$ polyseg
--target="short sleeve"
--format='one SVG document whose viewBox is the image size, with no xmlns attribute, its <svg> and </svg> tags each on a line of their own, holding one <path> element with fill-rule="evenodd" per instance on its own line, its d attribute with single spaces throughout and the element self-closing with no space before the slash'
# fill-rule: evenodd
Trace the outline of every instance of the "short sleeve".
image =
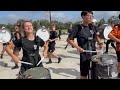
<svg viewBox="0 0 120 90">
<path fill-rule="evenodd" d="M 17 47 L 22 47 L 22 42 L 21 41 L 23 40 L 20 39 L 18 40 L 13 40 L 13 44 Z"/>
<path fill-rule="evenodd" d="M 75 40 L 73 39 L 77 37 L 78 30 L 79 30 L 77 26 L 74 26 L 68 36 L 68 38 L 71 40 Z"/>
<path fill-rule="evenodd" d="M 113 36 L 117 37 L 118 33 L 117 30 L 118 32 L 118 27 L 114 27 L 112 31 L 110 32 Z"/>
<path fill-rule="evenodd" d="M 55 33 L 55 38 L 58 38 L 58 36 L 57 32 L 53 32 Z"/>
<path fill-rule="evenodd" d="M 42 39 L 37 36 L 36 39 L 36 41 L 38 45 L 39 46 L 43 47 L 45 43 Z"/>
</svg>

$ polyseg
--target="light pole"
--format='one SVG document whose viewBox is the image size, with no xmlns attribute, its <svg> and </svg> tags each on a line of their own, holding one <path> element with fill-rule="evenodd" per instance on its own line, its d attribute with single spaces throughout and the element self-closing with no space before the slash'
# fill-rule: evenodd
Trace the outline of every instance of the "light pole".
<svg viewBox="0 0 120 90">
<path fill-rule="evenodd" d="M 51 25 L 51 11 L 49 11 L 49 15 L 50 23 Z"/>
</svg>

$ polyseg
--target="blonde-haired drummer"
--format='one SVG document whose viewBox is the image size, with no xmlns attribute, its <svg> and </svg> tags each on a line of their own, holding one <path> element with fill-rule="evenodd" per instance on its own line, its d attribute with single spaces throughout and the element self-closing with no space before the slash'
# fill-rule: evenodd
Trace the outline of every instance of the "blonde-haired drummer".
<svg viewBox="0 0 120 90">
<path fill-rule="evenodd" d="M 20 39 L 16 41 L 12 41 L 6 48 L 7 53 L 10 55 L 16 64 L 19 63 L 20 59 L 19 60 L 18 56 L 14 55 L 11 50 L 11 47 L 15 46 L 18 47 L 22 47 L 23 53 L 22 61 L 34 64 L 32 65 L 30 65 L 22 63 L 19 74 L 22 75 L 23 75 L 23 73 L 27 70 L 31 68 L 38 67 L 43 67 L 42 63 L 40 63 L 37 67 L 38 62 L 41 60 L 41 56 L 39 54 L 39 47 L 43 47 L 44 45 L 43 56 L 46 57 L 47 55 L 48 47 L 47 42 L 45 42 L 40 38 L 34 35 L 33 30 L 33 26 L 31 21 L 25 21 L 23 24 L 23 28 L 26 36 L 21 38 L 22 39 Z"/>
</svg>

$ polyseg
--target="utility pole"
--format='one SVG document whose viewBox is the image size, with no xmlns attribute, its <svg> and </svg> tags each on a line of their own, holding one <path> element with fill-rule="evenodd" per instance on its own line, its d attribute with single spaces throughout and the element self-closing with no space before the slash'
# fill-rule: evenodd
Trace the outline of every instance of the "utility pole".
<svg viewBox="0 0 120 90">
<path fill-rule="evenodd" d="M 51 11 L 49 11 L 49 15 L 50 23 L 51 25 Z"/>
</svg>

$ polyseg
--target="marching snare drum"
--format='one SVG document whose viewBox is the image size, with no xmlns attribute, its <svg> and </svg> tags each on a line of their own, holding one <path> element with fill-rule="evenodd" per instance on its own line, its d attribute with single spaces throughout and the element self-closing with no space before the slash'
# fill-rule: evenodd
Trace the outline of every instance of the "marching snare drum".
<svg viewBox="0 0 120 90">
<path fill-rule="evenodd" d="M 112 55 L 104 54 L 102 55 L 95 55 L 92 57 L 92 61 L 95 62 L 96 62 L 95 72 L 97 76 L 103 79 L 117 79 L 118 74 L 117 67 L 117 60 L 116 56 Z"/>
<path fill-rule="evenodd" d="M 50 36 L 49 31 L 45 28 L 41 28 L 37 30 L 36 35 L 37 36 L 43 40 L 43 41 L 47 41 L 48 40 Z"/>
<path fill-rule="evenodd" d="M 46 68 L 42 67 L 36 67 L 32 68 L 28 70 L 23 73 L 23 76 L 30 76 L 32 80 L 33 79 L 51 79 L 50 71 Z"/>
<path fill-rule="evenodd" d="M 9 30 L 5 29 L 1 29 L 0 32 L 0 43 L 8 43 L 11 39 L 12 36 Z"/>
</svg>

